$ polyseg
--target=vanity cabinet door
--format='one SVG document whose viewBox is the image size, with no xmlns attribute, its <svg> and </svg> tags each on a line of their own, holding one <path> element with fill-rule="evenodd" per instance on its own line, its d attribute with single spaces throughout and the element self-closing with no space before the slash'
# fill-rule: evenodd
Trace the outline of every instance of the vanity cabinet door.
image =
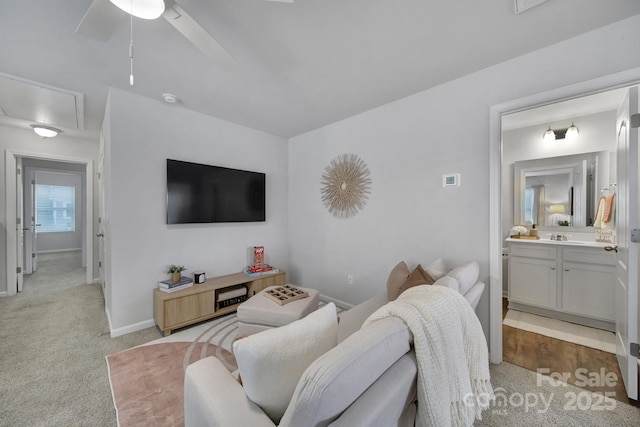
<svg viewBox="0 0 640 427">
<path fill-rule="evenodd" d="M 556 309 L 557 303 L 556 293 L 557 287 L 557 260 L 541 259 L 527 257 L 511 256 L 509 266 L 509 300 L 518 303 L 552 309 Z"/>
<path fill-rule="evenodd" d="M 563 265 L 562 286 L 562 310 L 574 314 L 610 321 L 615 321 L 615 297 L 616 267 L 611 265 L 589 264 L 565 261 Z"/>
</svg>

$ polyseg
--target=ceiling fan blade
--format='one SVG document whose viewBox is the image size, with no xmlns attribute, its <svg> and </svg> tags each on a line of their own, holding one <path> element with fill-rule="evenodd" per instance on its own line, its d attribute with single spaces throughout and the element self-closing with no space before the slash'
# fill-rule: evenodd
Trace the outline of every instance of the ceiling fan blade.
<svg viewBox="0 0 640 427">
<path fill-rule="evenodd" d="M 76 29 L 76 33 L 93 39 L 105 42 L 108 41 L 114 32 L 119 22 L 126 13 L 115 6 L 108 0 L 94 0 L 91 4 L 85 15 Z"/>
<path fill-rule="evenodd" d="M 166 9 L 162 16 L 203 53 L 227 71 L 230 71 L 237 68 L 237 63 L 235 59 L 181 7 L 176 3 L 172 1 L 165 1 L 166 5 Z"/>
</svg>

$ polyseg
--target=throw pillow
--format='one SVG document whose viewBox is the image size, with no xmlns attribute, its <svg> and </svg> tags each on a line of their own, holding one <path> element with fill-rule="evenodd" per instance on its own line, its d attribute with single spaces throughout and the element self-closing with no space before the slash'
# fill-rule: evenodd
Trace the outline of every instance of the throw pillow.
<svg viewBox="0 0 640 427">
<path fill-rule="evenodd" d="M 389 275 L 387 282 L 387 297 L 389 301 L 395 300 L 399 296 L 401 292 L 400 290 L 410 275 L 411 272 L 404 261 L 401 261 L 392 269 Z"/>
<path fill-rule="evenodd" d="M 446 267 L 442 259 L 437 259 L 437 260 L 428 265 L 425 270 L 433 280 L 437 280 L 444 276 L 447 271 Z"/>
<path fill-rule="evenodd" d="M 458 282 L 455 278 L 447 276 L 444 276 L 439 279 L 432 285 L 437 286 L 444 286 L 455 290 L 458 291 L 460 290 L 460 286 Z"/>
<path fill-rule="evenodd" d="M 477 262 L 473 261 L 464 264 L 450 271 L 447 276 L 454 278 L 458 281 L 459 285 L 459 292 L 464 295 L 477 281 L 479 276 L 479 266 Z"/>
<path fill-rule="evenodd" d="M 236 358 L 245 392 L 248 398 L 261 407 L 274 423 L 278 424 L 290 401 L 298 381 L 308 366 L 319 357 L 337 345 L 338 328 L 335 303 L 329 303 L 304 318 L 283 326 L 263 331 L 233 342 L 233 352 Z"/>
<path fill-rule="evenodd" d="M 434 283 L 434 281 L 419 264 L 411 273 L 402 285 L 397 289 L 393 290 L 393 294 L 388 289 L 388 294 L 387 296 L 389 301 L 395 300 L 401 294 L 406 290 L 412 287 L 420 285 L 430 285 Z"/>
</svg>

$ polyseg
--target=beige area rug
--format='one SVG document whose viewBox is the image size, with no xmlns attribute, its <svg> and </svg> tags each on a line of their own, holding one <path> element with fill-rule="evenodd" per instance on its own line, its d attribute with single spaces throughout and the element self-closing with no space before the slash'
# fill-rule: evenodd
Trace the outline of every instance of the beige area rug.
<svg viewBox="0 0 640 427">
<path fill-rule="evenodd" d="M 129 349 L 107 356 L 108 372 L 118 425 L 122 427 L 137 426 L 172 427 L 184 425 L 183 399 L 184 391 L 184 373 L 188 365 L 206 357 L 215 356 L 231 371 L 237 370 L 237 365 L 231 350 L 231 346 L 237 334 L 237 317 L 235 313 L 177 332 L 144 345 Z"/>
<path fill-rule="evenodd" d="M 575 324 L 555 319 L 548 318 L 514 310 L 508 310 L 503 322 L 504 326 L 505 325 L 569 342 L 604 351 L 615 354 L 616 350 L 615 339 L 615 334 L 611 332 Z"/>
</svg>

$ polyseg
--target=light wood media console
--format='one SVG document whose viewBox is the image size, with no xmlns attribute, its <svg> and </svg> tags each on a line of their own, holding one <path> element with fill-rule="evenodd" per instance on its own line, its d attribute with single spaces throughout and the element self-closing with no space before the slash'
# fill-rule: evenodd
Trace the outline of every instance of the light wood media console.
<svg viewBox="0 0 640 427">
<path fill-rule="evenodd" d="M 277 273 L 253 277 L 249 277 L 243 272 L 208 279 L 202 284 L 196 284 L 186 289 L 170 293 L 163 292 L 157 289 L 153 290 L 154 306 L 154 319 L 159 328 L 167 337 L 173 330 L 236 311 L 238 304 L 218 309 L 216 305 L 218 293 L 234 288 L 239 285 L 247 287 L 247 294 L 249 298 L 269 286 L 282 286 L 286 284 L 286 272 L 281 270 Z"/>
</svg>

